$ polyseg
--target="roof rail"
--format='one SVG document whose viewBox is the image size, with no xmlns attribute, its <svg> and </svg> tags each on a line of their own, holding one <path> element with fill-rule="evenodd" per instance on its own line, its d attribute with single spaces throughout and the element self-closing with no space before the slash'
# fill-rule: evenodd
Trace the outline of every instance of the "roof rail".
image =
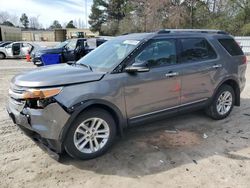
<svg viewBox="0 0 250 188">
<path fill-rule="evenodd" d="M 157 31 L 157 34 L 175 33 L 178 32 L 191 32 L 204 33 L 219 34 L 223 34 L 228 35 L 228 33 L 224 31 L 220 30 L 204 29 L 164 29 Z"/>
<path fill-rule="evenodd" d="M 127 35 L 131 33 L 128 32 L 127 33 L 123 33 L 120 35 Z"/>
</svg>

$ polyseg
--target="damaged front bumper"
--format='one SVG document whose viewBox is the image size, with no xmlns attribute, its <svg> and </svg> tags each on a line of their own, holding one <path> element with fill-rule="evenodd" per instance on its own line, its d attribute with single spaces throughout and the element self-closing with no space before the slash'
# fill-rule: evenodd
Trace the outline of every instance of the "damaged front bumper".
<svg viewBox="0 0 250 188">
<path fill-rule="evenodd" d="M 43 108 L 33 109 L 26 106 L 25 101 L 19 101 L 9 97 L 7 106 L 7 110 L 9 115 L 15 124 L 19 126 L 26 134 L 28 136 L 34 140 L 38 145 L 43 146 L 53 152 L 58 154 L 62 152 L 62 144 L 60 139 L 60 135 L 62 131 L 64 126 L 68 120 L 70 116 L 57 102 L 52 103 Z"/>
</svg>

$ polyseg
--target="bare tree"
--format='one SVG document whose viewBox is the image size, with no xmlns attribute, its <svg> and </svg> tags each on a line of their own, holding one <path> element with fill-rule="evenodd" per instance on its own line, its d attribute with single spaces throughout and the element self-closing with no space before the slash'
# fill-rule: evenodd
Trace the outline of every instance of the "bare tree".
<svg viewBox="0 0 250 188">
<path fill-rule="evenodd" d="M 1 11 L 0 14 L 0 23 L 2 23 L 8 21 L 10 17 L 10 14 L 9 13 L 5 11 Z"/>
<path fill-rule="evenodd" d="M 31 17 L 29 18 L 29 22 L 30 28 L 36 29 L 40 29 L 41 28 L 41 24 L 39 22 L 39 16 L 35 17 Z"/>
</svg>

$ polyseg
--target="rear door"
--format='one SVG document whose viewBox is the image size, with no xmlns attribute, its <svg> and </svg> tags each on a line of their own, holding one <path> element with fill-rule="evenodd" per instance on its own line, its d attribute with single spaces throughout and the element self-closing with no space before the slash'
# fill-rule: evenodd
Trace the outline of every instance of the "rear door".
<svg viewBox="0 0 250 188">
<path fill-rule="evenodd" d="M 176 40 L 174 39 L 158 39 L 156 40 L 152 40 L 150 44 L 146 47 L 132 60 L 137 64 L 141 62 L 142 64 L 146 63 L 150 69 L 149 72 L 144 72 L 132 74 L 128 74 L 127 79 L 125 82 L 124 91 L 125 89 L 125 99 L 128 118 L 131 120 L 135 120 L 142 117 L 146 117 L 151 115 L 155 115 L 159 113 L 175 107 L 180 104 L 180 77 L 178 76 L 180 67 L 177 65 Z"/>
<path fill-rule="evenodd" d="M 30 44 L 26 43 L 21 43 L 21 52 L 20 56 L 25 57 L 28 53 L 29 55 L 30 50 L 31 52 L 32 46 Z"/>
<path fill-rule="evenodd" d="M 188 104 L 195 103 L 207 100 L 208 98 L 212 96 L 215 87 L 215 83 L 222 69 L 222 65 L 218 56 L 212 46 L 206 38 L 183 38 L 179 40 L 181 54 L 180 52 L 180 58 L 182 65 L 182 73 L 181 80 L 182 84 L 181 95 L 181 104 L 183 105 Z"/>
</svg>

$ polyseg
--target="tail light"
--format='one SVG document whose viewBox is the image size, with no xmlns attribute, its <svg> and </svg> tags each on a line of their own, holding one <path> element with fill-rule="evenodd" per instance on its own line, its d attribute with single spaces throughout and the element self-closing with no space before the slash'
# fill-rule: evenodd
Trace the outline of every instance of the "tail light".
<svg viewBox="0 0 250 188">
<path fill-rule="evenodd" d="M 243 64 L 247 64 L 247 57 L 245 55 L 243 58 Z"/>
</svg>

